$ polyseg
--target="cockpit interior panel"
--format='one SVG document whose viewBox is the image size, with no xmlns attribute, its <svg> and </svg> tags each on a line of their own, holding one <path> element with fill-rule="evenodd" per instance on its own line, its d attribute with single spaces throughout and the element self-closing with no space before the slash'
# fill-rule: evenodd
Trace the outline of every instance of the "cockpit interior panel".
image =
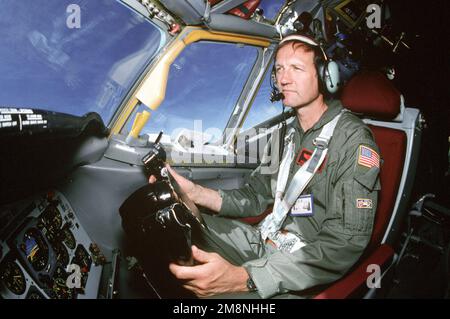
<svg viewBox="0 0 450 319">
<path fill-rule="evenodd" d="M 76 299 L 97 298 L 103 266 L 105 259 L 96 245 L 90 238 L 80 223 L 70 204 L 62 193 L 55 190 L 51 190 L 31 198 L 5 206 L 0 211 L 1 228 L 0 233 L 1 244 L 0 265 L 0 294 L 2 298 L 27 299 L 53 298 L 60 299 Z"/>
</svg>

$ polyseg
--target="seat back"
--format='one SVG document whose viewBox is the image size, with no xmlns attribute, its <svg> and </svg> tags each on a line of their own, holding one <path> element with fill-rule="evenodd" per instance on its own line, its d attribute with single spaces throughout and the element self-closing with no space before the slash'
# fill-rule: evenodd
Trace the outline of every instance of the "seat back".
<svg viewBox="0 0 450 319">
<path fill-rule="evenodd" d="M 379 200 L 377 210 L 375 217 L 372 235 L 367 250 L 369 252 L 374 250 L 381 242 L 385 233 L 393 212 L 399 188 L 401 177 L 403 173 L 403 167 L 406 151 L 406 136 L 405 132 L 395 129 L 384 127 L 369 125 L 374 135 L 376 142 L 380 149 L 380 155 L 382 159 L 382 163 L 380 173 L 381 190 L 379 194 Z"/>
<path fill-rule="evenodd" d="M 376 125 L 369 125 L 369 126 L 379 147 L 381 160 L 380 173 L 381 190 L 379 194 L 379 199 L 373 227 L 372 237 L 366 250 L 366 254 L 370 253 L 380 244 L 382 240 L 392 215 L 399 190 L 400 181 L 403 173 L 403 167 L 406 151 L 406 135 L 404 131 L 388 127 Z M 394 120 L 400 112 L 400 108 L 401 98 L 400 93 L 382 73 L 366 72 L 355 76 L 349 82 L 344 89 L 342 93 L 341 100 L 343 105 L 350 110 L 367 118 L 380 120 L 384 122 L 388 122 Z"/>
</svg>

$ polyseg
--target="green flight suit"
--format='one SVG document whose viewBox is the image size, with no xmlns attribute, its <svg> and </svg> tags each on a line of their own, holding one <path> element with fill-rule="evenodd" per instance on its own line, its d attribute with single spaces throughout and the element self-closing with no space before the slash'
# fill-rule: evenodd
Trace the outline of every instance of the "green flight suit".
<svg viewBox="0 0 450 319">
<path fill-rule="evenodd" d="M 232 263 L 245 267 L 256 284 L 260 297 L 267 298 L 292 291 L 301 291 L 319 285 L 328 284 L 342 277 L 361 256 L 370 239 L 377 205 L 377 198 L 380 187 L 378 158 L 379 150 L 368 127 L 357 117 L 347 110 L 341 116 L 329 145 L 328 154 L 319 172 L 316 173 L 302 194 L 313 194 L 314 216 L 300 217 L 288 215 L 283 224 L 282 228 L 299 236 L 307 245 L 292 253 L 282 252 L 263 242 L 256 228 L 228 217 L 239 218 L 259 215 L 273 202 L 277 173 L 262 174 L 264 164 L 254 170 L 242 188 L 233 190 L 218 190 L 223 202 L 218 216 L 205 216 L 205 220 L 210 229 L 206 237 L 206 244 L 201 245 L 204 249 L 217 252 Z M 311 129 L 304 133 L 296 118 L 287 128 L 295 127 L 294 141 L 296 157 L 291 165 L 288 184 L 300 166 L 296 161 L 298 155 L 305 149 L 312 153 L 314 149 L 313 140 L 320 134 L 322 127 L 340 113 L 343 108 L 339 100 L 327 101 L 328 109 Z"/>
</svg>

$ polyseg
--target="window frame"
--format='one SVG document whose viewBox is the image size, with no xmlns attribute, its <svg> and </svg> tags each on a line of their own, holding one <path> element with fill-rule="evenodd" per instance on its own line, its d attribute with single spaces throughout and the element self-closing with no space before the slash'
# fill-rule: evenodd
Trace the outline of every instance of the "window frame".
<svg viewBox="0 0 450 319">
<path fill-rule="evenodd" d="M 261 51 L 257 61 L 256 62 L 244 87 L 241 95 L 225 128 L 231 130 L 234 132 L 224 139 L 225 143 L 224 144 L 227 149 L 235 151 L 235 143 L 244 122 L 253 104 L 254 100 L 267 73 L 271 63 L 275 49 L 275 45 L 271 44 L 270 46 Z M 242 104 L 242 108 L 238 107 Z"/>
<path fill-rule="evenodd" d="M 243 105 L 247 106 L 250 93 L 251 95 L 255 86 L 254 83 L 255 78 L 259 79 L 260 68 L 263 63 L 264 65 L 265 57 L 265 51 L 262 47 L 253 45 L 238 43 L 205 39 L 201 39 L 201 40 L 193 42 L 185 46 L 174 59 L 169 69 L 169 73 L 167 77 L 166 90 L 169 84 L 170 70 L 177 59 L 182 56 L 183 53 L 189 46 L 200 43 L 213 43 L 223 45 L 248 46 L 256 50 L 256 53 L 254 57 L 253 64 L 251 64 L 242 86 L 242 88 L 233 102 L 233 105 L 227 116 L 224 116 L 225 120 L 224 126 L 220 128 L 222 130 L 222 134 L 218 137 L 217 141 L 210 144 L 218 146 L 221 145 L 227 145 L 221 142 L 225 141 L 225 136 L 227 129 L 232 128 L 229 123 L 233 123 L 232 119 L 237 112 L 241 113 L 245 108 L 240 106 Z M 146 106 L 142 103 L 137 105 L 132 114 L 122 129 L 121 133 L 127 132 L 126 127 L 130 124 L 133 114 L 135 114 L 137 109 L 145 109 Z M 164 107 L 164 102 L 167 97 L 166 95 L 158 107 Z M 148 132 L 142 131 L 143 134 L 148 133 L 153 134 L 157 132 Z M 151 123 L 151 118 L 149 122 Z"/>
<path fill-rule="evenodd" d="M 129 98 L 119 107 L 113 122 L 110 128 L 110 137 L 120 134 L 139 103 L 149 106 L 148 111 L 156 110 L 164 98 L 167 81 L 168 72 L 172 63 L 185 47 L 191 43 L 203 40 L 208 40 L 258 46 L 264 48 L 273 45 L 273 41 L 266 38 L 226 32 L 204 30 L 202 27 L 186 26 L 172 41 L 168 41 L 165 46 L 143 74 L 142 79 L 130 93 Z M 156 89 L 153 86 L 154 82 L 158 84 Z"/>
</svg>

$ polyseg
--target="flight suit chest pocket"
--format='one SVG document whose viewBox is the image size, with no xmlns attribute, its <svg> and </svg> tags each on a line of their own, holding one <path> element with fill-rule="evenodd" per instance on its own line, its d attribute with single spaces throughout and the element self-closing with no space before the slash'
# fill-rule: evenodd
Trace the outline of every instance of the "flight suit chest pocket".
<svg viewBox="0 0 450 319">
<path fill-rule="evenodd" d="M 315 185 L 319 187 L 324 191 L 324 183 L 325 183 L 327 179 L 326 179 L 333 171 L 336 165 L 337 161 L 336 160 L 331 162 L 330 163 L 326 162 L 319 168 L 318 172 L 316 172 L 314 176 L 311 180 L 309 184 L 309 188 Z"/>
<path fill-rule="evenodd" d="M 380 182 L 378 176 L 379 170 L 377 167 L 373 167 L 364 174 L 358 175 L 352 179 L 343 183 L 343 204 L 344 228 L 352 234 L 369 235 L 372 231 L 374 219 L 377 207 L 378 193 L 380 189 Z"/>
</svg>

